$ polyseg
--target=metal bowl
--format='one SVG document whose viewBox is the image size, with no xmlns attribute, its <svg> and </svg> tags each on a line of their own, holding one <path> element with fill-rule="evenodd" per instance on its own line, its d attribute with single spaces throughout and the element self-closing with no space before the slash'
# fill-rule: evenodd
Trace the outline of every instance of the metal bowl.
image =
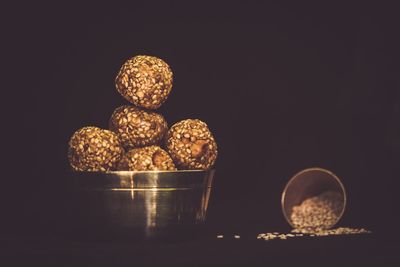
<svg viewBox="0 0 400 267">
<path fill-rule="evenodd" d="M 73 185 L 73 195 L 71 202 L 74 232 L 83 237 L 98 238 L 125 238 L 130 239 L 134 238 L 147 239 L 184 236 L 188 237 L 198 233 L 201 226 L 205 221 L 214 173 L 214 170 L 205 171 L 201 170 L 185 170 L 183 171 L 123 171 L 103 173 L 99 172 L 75 172 L 71 173 Z"/>
</svg>

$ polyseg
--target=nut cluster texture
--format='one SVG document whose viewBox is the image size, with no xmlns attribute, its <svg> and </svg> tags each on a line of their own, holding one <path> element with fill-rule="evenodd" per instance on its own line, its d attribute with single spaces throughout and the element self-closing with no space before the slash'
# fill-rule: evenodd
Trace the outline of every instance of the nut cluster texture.
<svg viewBox="0 0 400 267">
<path fill-rule="evenodd" d="M 124 148 L 128 149 L 159 144 L 163 138 L 168 129 L 167 123 L 163 116 L 154 112 L 143 110 L 133 106 L 129 106 L 125 105 L 117 108 L 113 113 L 109 121 L 109 128 L 118 135 Z"/>
<path fill-rule="evenodd" d="M 118 92 L 127 100 L 136 106 L 148 109 L 157 109 L 164 103 L 171 91 L 173 82 L 173 74 L 168 64 L 162 60 L 156 57 L 143 55 L 138 55 L 126 61 L 121 68 L 115 80 Z"/>
<path fill-rule="evenodd" d="M 138 148 L 129 150 L 123 157 L 119 164 L 117 169 L 123 171 L 137 171 L 160 170 L 177 170 L 171 158 L 166 151 L 157 146 L 147 146 L 149 147 Z"/>
<path fill-rule="evenodd" d="M 162 115 L 155 112 L 167 99 L 172 89 L 173 83 L 173 73 L 168 64 L 161 59 L 153 56 L 137 55 L 127 60 L 121 67 L 115 79 L 116 90 L 131 104 L 116 108 L 109 119 L 109 130 L 105 130 L 91 126 L 82 128 L 75 132 L 69 141 L 68 158 L 73 169 L 77 171 L 99 171 L 104 172 L 116 170 L 137 171 L 166 170 L 186 169 L 191 170 L 196 169 L 207 170 L 213 166 L 217 157 L 217 145 L 211 132 L 205 123 L 196 119 L 189 119 L 178 122 L 168 130 L 168 123 Z"/>
<path fill-rule="evenodd" d="M 99 127 L 87 126 L 89 127 L 84 127 L 76 131 L 71 138 L 69 142 L 68 157 L 71 167 L 77 171 L 107 171 L 114 170 L 123 155 L 124 151 L 117 135 L 111 131 L 98 128 Z"/>
<path fill-rule="evenodd" d="M 177 166 L 182 169 L 202 169 L 206 170 L 211 168 L 215 162 L 217 157 L 217 145 L 213 136 L 206 123 L 203 122 L 197 119 L 187 119 L 174 124 L 166 134 L 165 143 L 166 148 Z"/>
</svg>

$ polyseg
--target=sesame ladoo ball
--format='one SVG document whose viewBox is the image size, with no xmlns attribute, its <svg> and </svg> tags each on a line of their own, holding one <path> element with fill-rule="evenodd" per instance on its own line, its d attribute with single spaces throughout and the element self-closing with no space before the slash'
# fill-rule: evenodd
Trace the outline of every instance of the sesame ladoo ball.
<svg viewBox="0 0 400 267">
<path fill-rule="evenodd" d="M 212 167 L 217 157 L 217 145 L 213 136 L 207 125 L 203 122 L 197 119 L 188 119 L 179 122 L 173 125 L 166 135 L 166 148 L 177 166 L 181 169 L 202 169 L 206 170 Z"/>
<path fill-rule="evenodd" d="M 167 63 L 160 59 L 152 56 L 138 55 L 126 61 L 121 68 L 116 78 L 116 87 L 118 91 L 123 97 L 136 106 L 148 109 L 156 109 L 160 107 L 167 98 L 172 88 L 173 80 L 173 74 Z"/>
<path fill-rule="evenodd" d="M 123 155 L 124 151 L 118 137 L 114 132 L 90 126 L 88 127 L 84 127 L 76 131 L 71 138 L 69 142 L 68 158 L 72 168 L 77 171 L 105 171 L 114 170 Z"/>
<path fill-rule="evenodd" d="M 121 106 L 114 111 L 110 119 L 109 124 L 110 129 L 118 135 L 124 147 L 130 149 L 132 148 L 146 146 L 159 144 L 168 129 L 167 123 L 163 116 L 154 112 L 145 111 L 133 106 Z"/>
<path fill-rule="evenodd" d="M 118 166 L 118 170 L 125 171 L 138 171 L 161 170 L 177 170 L 171 158 L 166 151 L 157 146 L 148 146 L 129 150 L 123 157 Z"/>
</svg>

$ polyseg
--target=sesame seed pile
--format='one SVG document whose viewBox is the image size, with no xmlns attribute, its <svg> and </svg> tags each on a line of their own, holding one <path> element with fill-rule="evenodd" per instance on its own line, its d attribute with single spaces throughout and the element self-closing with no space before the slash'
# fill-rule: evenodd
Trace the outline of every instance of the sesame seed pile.
<svg viewBox="0 0 400 267">
<path fill-rule="evenodd" d="M 307 198 L 302 201 L 300 205 L 293 206 L 290 218 L 292 224 L 295 228 L 289 233 L 270 232 L 258 234 L 257 239 L 267 240 L 266 241 L 278 239 L 280 240 L 297 237 L 318 237 L 323 236 L 346 235 L 364 234 L 371 233 L 370 231 L 363 228 L 358 228 L 342 227 L 331 229 L 339 220 L 344 207 L 343 206 L 343 197 L 340 193 L 331 191 L 326 191 L 318 195 Z"/>
<path fill-rule="evenodd" d="M 295 228 L 307 230 L 312 231 L 316 231 L 331 228 L 339 220 L 343 207 L 342 195 L 339 193 L 331 191 L 327 191 L 317 196 L 308 198 L 304 200 L 301 204 L 292 208 L 292 212 L 290 217 L 291 221 Z"/>
<path fill-rule="evenodd" d="M 170 130 L 164 116 L 155 112 L 167 99 L 172 89 L 173 74 L 168 64 L 159 58 L 151 56 L 139 55 L 127 60 L 122 66 L 115 80 L 117 91 L 132 105 L 124 105 L 115 109 L 109 120 L 109 130 L 101 129 L 97 127 L 84 127 L 76 131 L 72 136 L 69 142 L 68 157 L 71 167 L 77 171 L 101 171 L 126 170 L 134 171 L 167 170 L 186 169 L 209 169 L 214 165 L 217 155 L 217 146 L 214 138 L 206 123 L 196 119 L 189 119 L 178 122 L 172 126 Z"/>
<path fill-rule="evenodd" d="M 334 229 L 324 230 L 320 230 L 312 232 L 304 232 L 298 229 L 293 229 L 290 233 L 272 232 L 261 233 L 256 236 L 257 239 L 266 241 L 277 240 L 284 240 L 296 238 L 318 237 L 327 236 L 351 235 L 367 234 L 371 234 L 371 231 L 361 228 L 340 227 Z M 231 235 L 227 235 L 227 239 L 240 239 L 240 235 L 236 234 Z M 226 239 L 226 235 L 218 234 L 216 236 L 217 239 Z"/>
<path fill-rule="evenodd" d="M 342 227 L 338 227 L 340 228 L 311 231 L 305 231 L 301 229 L 293 229 L 292 232 L 295 233 L 301 232 L 308 235 L 313 236 L 323 236 L 336 235 L 340 235 L 359 234 L 370 233 L 372 232 L 363 228 L 356 228 Z"/>
<path fill-rule="evenodd" d="M 267 241 L 274 240 L 285 240 L 290 238 L 301 237 L 312 237 L 329 236 L 348 235 L 367 234 L 371 233 L 371 231 L 361 228 L 339 227 L 340 228 L 311 231 L 306 232 L 300 229 L 294 229 L 289 233 L 271 232 L 258 234 L 256 238 Z"/>
</svg>

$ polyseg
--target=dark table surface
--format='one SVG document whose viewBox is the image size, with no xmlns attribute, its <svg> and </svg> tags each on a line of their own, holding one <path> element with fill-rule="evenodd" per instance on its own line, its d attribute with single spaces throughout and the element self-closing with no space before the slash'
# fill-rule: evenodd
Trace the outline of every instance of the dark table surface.
<svg viewBox="0 0 400 267">
<path fill-rule="evenodd" d="M 387 232 L 375 232 L 371 234 L 321 237 L 297 237 L 285 240 L 277 240 L 265 241 L 256 239 L 257 234 L 265 231 L 259 231 L 236 233 L 219 231 L 218 234 L 224 234 L 224 239 L 216 239 L 217 232 L 210 230 L 200 237 L 191 240 L 125 241 L 86 241 L 56 234 L 39 235 L 39 234 L 20 235 L 9 233 L 1 236 L 1 241 L 4 246 L 2 260 L 5 264 L 0 264 L 2 266 L 42 266 L 46 265 L 57 266 L 222 266 L 268 266 L 268 264 L 290 266 L 400 266 L 400 246 L 397 237 Z M 233 234 L 239 234 L 241 239 L 234 239 Z"/>
<path fill-rule="evenodd" d="M 256 4 L 243 1 L 214 1 L 209 4 L 171 1 L 128 1 L 121 6 L 110 1 L 109 5 L 67 1 L 62 5 L 53 1 L 8 1 L 11 6 L 6 5 L 2 35 L 4 75 L 2 150 L 2 163 L 0 203 L 0 267 L 17 266 L 193 266 L 200 265 L 277 266 L 400 266 L 400 240 L 393 235 L 400 223 L 397 210 L 400 166 L 400 97 L 398 87 L 399 18 L 397 4 L 349 1 L 327 3 L 322 1 L 291 1 L 260 1 Z M 108 118 L 116 107 L 127 104 L 114 88 L 115 75 L 125 60 L 137 54 L 154 55 L 165 59 L 174 71 L 174 88 L 168 100 L 158 111 L 171 124 L 186 118 L 199 118 L 207 122 L 215 135 L 219 150 L 216 179 L 207 216 L 208 230 L 197 239 L 147 242 L 133 241 L 84 241 L 56 233 L 55 226 L 69 227 L 68 222 L 56 218 L 64 212 L 58 203 L 66 199 L 70 168 L 67 161 L 67 142 L 75 130 L 86 125 L 108 128 Z M 281 212 L 280 200 L 282 191 L 289 178 L 300 170 L 315 166 L 323 167 L 332 171 L 342 179 L 348 193 L 348 205 L 340 226 L 365 227 L 374 231 L 368 235 L 292 239 L 267 242 L 256 239 L 257 233 L 276 230 L 286 224 Z M 217 232 L 226 235 L 222 241 L 216 238 Z M 240 240 L 232 239 L 234 232 L 241 236 Z"/>
</svg>

